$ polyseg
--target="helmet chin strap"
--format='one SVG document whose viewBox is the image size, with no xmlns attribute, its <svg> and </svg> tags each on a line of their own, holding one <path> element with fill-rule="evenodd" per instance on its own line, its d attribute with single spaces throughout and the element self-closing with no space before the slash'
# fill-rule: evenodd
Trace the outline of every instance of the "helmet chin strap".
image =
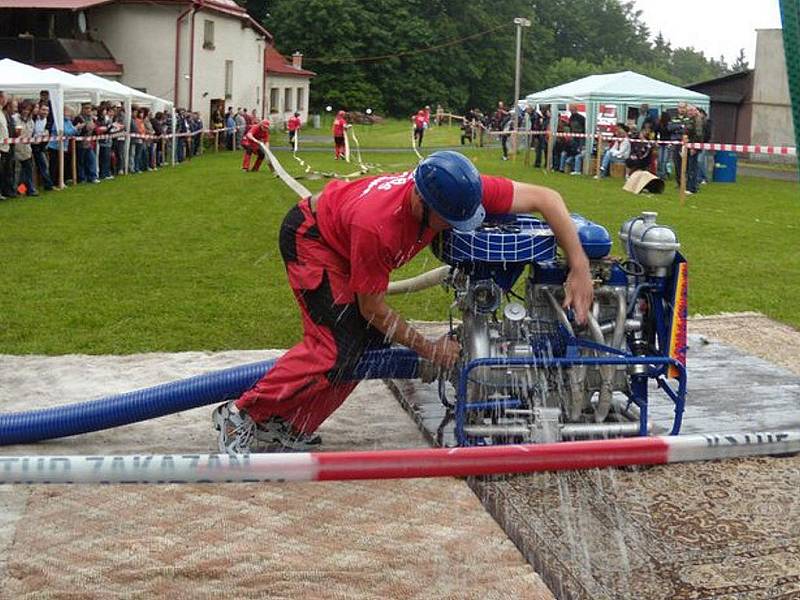
<svg viewBox="0 0 800 600">
<path fill-rule="evenodd" d="M 429 225 L 430 213 L 430 208 L 422 201 L 422 209 L 423 211 L 419 229 L 417 242 L 420 243 L 426 229 Z"/>
</svg>

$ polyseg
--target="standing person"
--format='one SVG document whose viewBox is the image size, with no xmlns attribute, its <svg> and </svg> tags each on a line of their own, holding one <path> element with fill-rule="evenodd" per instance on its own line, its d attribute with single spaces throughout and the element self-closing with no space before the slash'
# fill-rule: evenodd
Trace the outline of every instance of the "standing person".
<svg viewBox="0 0 800 600">
<path fill-rule="evenodd" d="M 270 129 L 270 120 L 264 119 L 258 124 L 253 125 L 246 133 L 243 139 L 242 144 L 244 151 L 242 170 L 246 172 L 250 171 L 250 165 L 252 154 L 256 153 L 257 159 L 252 169 L 252 172 L 258 172 L 265 157 L 265 154 L 259 142 L 263 143 L 267 147 L 269 147 Z M 269 167 L 272 172 L 273 168 L 270 163 Z"/>
<path fill-rule="evenodd" d="M 689 135 L 690 131 L 691 120 L 688 115 L 688 105 L 684 102 L 679 102 L 677 108 L 677 112 L 675 116 L 671 118 L 667 127 L 671 141 L 681 141 L 684 135 Z M 681 168 L 682 164 L 681 149 L 678 145 L 672 147 L 675 177 L 678 188 L 681 186 Z M 688 160 L 687 162 L 687 176 L 688 174 Z M 688 188 L 688 176 L 687 178 L 687 190 Z"/>
<path fill-rule="evenodd" d="M 430 127 L 431 117 L 430 118 L 431 113 L 431 109 L 429 105 L 424 106 L 425 123 L 425 127 L 426 129 Z"/>
<path fill-rule="evenodd" d="M 287 123 L 287 127 L 289 140 L 289 144 L 294 148 L 295 144 L 295 140 L 298 133 L 302 125 L 299 112 L 295 112 L 292 117 L 290 117 Z"/>
<path fill-rule="evenodd" d="M 111 173 L 111 150 L 113 142 L 110 136 L 111 132 L 112 120 L 109 114 L 109 110 L 107 106 L 101 105 L 98 110 L 96 134 L 103 136 L 108 136 L 98 140 L 98 146 L 99 178 L 102 180 L 114 179 Z"/>
<path fill-rule="evenodd" d="M 658 150 L 657 165 L 656 176 L 666 181 L 669 175 L 669 166 L 671 163 L 671 156 L 673 145 L 662 143 L 671 140 L 671 136 L 669 130 L 670 116 L 668 112 L 663 111 L 660 116 L 657 123 L 656 136 L 659 141 Z"/>
<path fill-rule="evenodd" d="M 221 451 L 231 453 L 308 448 L 320 442 L 314 432 L 345 400 L 357 383 L 341 380 L 367 350 L 393 342 L 408 347 L 441 368 L 450 370 L 459 359 L 461 346 L 446 334 L 434 342 L 426 338 L 384 302 L 391 271 L 405 264 L 429 244 L 439 232 L 452 228 L 467 232 L 479 227 L 487 213 L 497 214 L 539 212 L 545 217 L 567 257 L 569 265 L 564 305 L 574 309 L 578 323 L 585 323 L 594 298 L 589 265 L 563 200 L 555 190 L 498 177 L 481 176 L 468 158 L 456 152 L 442 151 L 424 158 L 413 172 L 366 177 L 352 182 L 336 181 L 329 183 L 319 195 L 303 198 L 286 215 L 279 234 L 279 244 L 289 281 L 303 319 L 304 339 L 281 357 L 264 377 L 238 399 L 219 406 L 212 414 Z"/>
<path fill-rule="evenodd" d="M 425 113 L 423 109 L 420 109 L 416 115 L 412 116 L 412 122 L 414 127 L 414 131 L 413 135 L 416 143 L 417 148 L 422 149 L 422 143 L 426 126 Z"/>
<path fill-rule="evenodd" d="M 50 170 L 47 159 L 47 149 L 48 141 L 44 140 L 50 133 L 48 126 L 48 122 L 53 123 L 48 104 L 40 104 L 37 116 L 34 121 L 34 137 L 40 138 L 39 142 L 32 144 L 32 148 L 33 156 L 39 176 L 46 192 L 53 190 L 53 182 L 50 175 Z"/>
<path fill-rule="evenodd" d="M 345 116 L 346 114 L 344 110 L 337 111 L 336 117 L 333 122 L 332 129 L 335 151 L 335 159 L 337 160 L 345 158 L 345 131 L 348 126 Z"/>
<path fill-rule="evenodd" d="M 708 183 L 708 176 L 707 172 L 708 166 L 708 159 L 709 153 L 704 149 L 698 153 L 698 174 L 697 178 L 699 184 L 704 185 Z M 709 143 L 711 140 L 711 136 L 713 124 L 707 113 L 703 108 L 698 108 L 702 127 L 702 143 Z"/>
<path fill-rule="evenodd" d="M 503 102 L 499 101 L 497 105 L 497 109 L 492 118 L 492 129 L 496 131 L 508 131 L 511 121 L 511 117 L 509 113 L 506 109 Z M 499 136 L 503 153 L 502 160 L 508 160 L 508 142 L 509 134 L 506 133 Z"/>
<path fill-rule="evenodd" d="M 19 113 L 15 115 L 14 119 L 15 137 L 27 139 L 29 141 L 19 141 L 14 144 L 14 156 L 20 167 L 18 184 L 25 187 L 24 193 L 28 196 L 37 196 L 39 195 L 34 186 L 33 177 L 33 166 L 32 149 L 30 140 L 33 136 L 34 130 L 34 122 L 31 114 L 33 106 L 30 101 L 26 100 L 19 106 Z"/>
<path fill-rule="evenodd" d="M 547 147 L 549 138 L 550 116 L 550 107 L 546 107 L 539 113 L 540 117 L 537 124 L 537 130 L 545 133 L 536 136 L 536 151 L 534 168 L 541 168 L 542 164 L 542 157 L 545 156 L 544 161 L 546 165 Z"/>
<path fill-rule="evenodd" d="M 247 130 L 247 125 L 240 107 L 234 115 L 235 129 L 234 150 L 238 149 L 241 145 L 243 137 Z"/>
<path fill-rule="evenodd" d="M 234 150 L 233 142 L 235 126 L 235 122 L 232 110 L 230 106 L 225 114 L 224 122 L 224 126 L 226 131 L 226 148 L 229 150 Z"/>
<path fill-rule="evenodd" d="M 82 182 L 99 183 L 97 171 L 97 164 L 95 150 L 95 141 L 87 139 L 83 139 L 78 144 L 78 181 Z M 74 121 L 74 124 L 79 136 L 90 137 L 95 134 L 96 124 L 92 114 L 92 107 L 90 103 L 86 103 L 81 106 L 81 112 Z"/>
<path fill-rule="evenodd" d="M 63 179 L 65 182 L 71 180 L 71 169 L 67 168 L 71 161 L 70 144 L 68 138 L 76 135 L 76 131 L 72 123 L 73 110 L 65 105 L 62 120 L 62 131 L 63 139 L 59 142 L 56 137 L 57 131 L 54 125 L 51 131 L 52 138 L 47 145 L 51 177 L 55 181 L 61 182 L 61 165 L 59 159 L 59 143 L 63 149 L 64 171 Z"/>
<path fill-rule="evenodd" d="M 687 133 L 689 143 L 699 143 L 703 141 L 703 129 L 704 123 L 698 108 L 692 105 L 687 107 L 688 126 Z M 687 192 L 693 194 L 699 192 L 699 166 L 698 162 L 700 150 L 689 148 L 687 154 Z"/>
<path fill-rule="evenodd" d="M 11 137 L 11 126 L 6 113 L 7 99 L 4 92 L 0 90 L 0 200 L 15 196 L 13 184 L 9 179 L 13 165 L 13 157 L 11 145 L 6 141 Z"/>
<path fill-rule="evenodd" d="M 572 137 L 572 141 L 575 157 L 573 175 L 578 175 L 582 174 L 582 166 L 583 156 L 585 149 L 585 138 L 580 136 L 586 135 L 586 118 L 578 110 L 578 105 L 572 103 L 569 107 L 570 111 L 569 124 L 569 131 L 574 134 L 580 134 L 576 137 Z"/>
</svg>

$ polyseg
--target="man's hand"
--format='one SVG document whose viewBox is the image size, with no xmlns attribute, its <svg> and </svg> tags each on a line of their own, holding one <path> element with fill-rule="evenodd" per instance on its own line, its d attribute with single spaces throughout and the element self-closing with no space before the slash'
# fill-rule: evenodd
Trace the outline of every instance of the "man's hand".
<svg viewBox="0 0 800 600">
<path fill-rule="evenodd" d="M 445 370 L 449 370 L 453 368 L 460 358 L 461 346 L 455 339 L 446 334 L 431 344 L 429 356 L 424 356 L 439 367 Z"/>
<path fill-rule="evenodd" d="M 594 301 L 594 295 L 593 286 L 588 265 L 575 268 L 571 268 L 564 286 L 565 296 L 563 304 L 563 308 L 572 308 L 575 313 L 575 317 L 577 322 L 582 325 L 586 323 L 588 318 L 588 313 Z"/>
</svg>

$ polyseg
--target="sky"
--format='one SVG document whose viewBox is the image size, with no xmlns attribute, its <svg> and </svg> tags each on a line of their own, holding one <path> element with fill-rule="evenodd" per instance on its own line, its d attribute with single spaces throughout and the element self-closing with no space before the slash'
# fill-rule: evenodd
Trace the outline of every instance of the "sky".
<svg viewBox="0 0 800 600">
<path fill-rule="evenodd" d="M 642 11 L 641 20 L 647 24 L 654 38 L 660 30 L 673 47 L 693 46 L 697 50 L 702 50 L 706 56 L 716 58 L 722 54 L 730 65 L 736 58 L 743 47 L 751 69 L 755 61 L 756 39 L 756 28 L 781 28 L 779 0 L 633 0 L 636 8 Z"/>
</svg>

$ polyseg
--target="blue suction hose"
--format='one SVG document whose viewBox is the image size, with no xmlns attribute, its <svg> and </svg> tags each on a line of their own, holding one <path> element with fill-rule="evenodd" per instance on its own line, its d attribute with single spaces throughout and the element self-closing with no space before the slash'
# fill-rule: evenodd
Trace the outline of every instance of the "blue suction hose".
<svg viewBox="0 0 800 600">
<path fill-rule="evenodd" d="M 0 445 L 22 444 L 75 435 L 117 427 L 235 398 L 253 386 L 274 364 L 275 360 L 267 360 L 213 372 L 161 385 L 80 403 L 25 412 L 0 415 Z M 344 378 L 352 380 L 394 378 L 407 380 L 418 376 L 419 355 L 407 349 L 390 348 L 366 352 L 356 367 Z"/>
</svg>

